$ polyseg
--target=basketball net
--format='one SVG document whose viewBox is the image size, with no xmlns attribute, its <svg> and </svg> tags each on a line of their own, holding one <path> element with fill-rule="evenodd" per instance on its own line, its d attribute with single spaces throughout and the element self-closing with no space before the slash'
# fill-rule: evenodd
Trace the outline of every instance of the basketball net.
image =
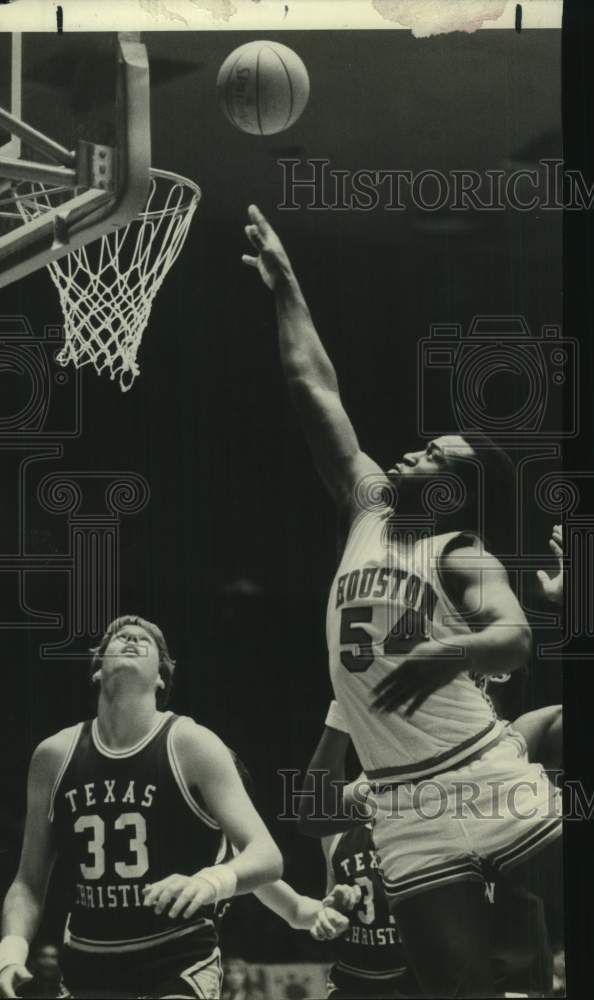
<svg viewBox="0 0 594 1000">
<path fill-rule="evenodd" d="M 64 320 L 65 343 L 55 358 L 63 367 L 71 362 L 78 368 L 91 363 L 99 374 L 107 368 L 112 380 L 118 379 L 123 393 L 130 389 L 140 371 L 136 360 L 142 336 L 149 319 L 154 299 L 166 275 L 181 251 L 193 216 L 202 195 L 198 186 L 188 179 L 172 173 L 152 169 L 146 207 L 135 220 L 47 266 L 59 294 Z M 52 207 L 51 192 L 38 183 L 27 183 L 25 191 L 22 185 L 15 199 L 22 217 L 27 221 L 36 218 Z"/>
</svg>

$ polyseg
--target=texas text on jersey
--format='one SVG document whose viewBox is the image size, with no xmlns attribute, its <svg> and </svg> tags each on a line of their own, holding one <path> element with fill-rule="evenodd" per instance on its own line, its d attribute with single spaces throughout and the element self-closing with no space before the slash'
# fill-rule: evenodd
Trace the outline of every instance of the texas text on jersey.
<svg viewBox="0 0 594 1000">
<path fill-rule="evenodd" d="M 381 876 L 379 859 L 374 848 L 370 823 L 353 828 L 328 839 L 325 844 L 330 882 L 360 886 L 361 892 L 360 903 L 350 916 L 351 925 L 347 933 L 335 942 L 334 950 L 336 961 L 329 974 L 329 995 L 377 997 L 397 995 L 402 992 L 412 996 L 416 992 L 412 974 L 408 970 L 395 919 L 390 913 Z"/>
</svg>

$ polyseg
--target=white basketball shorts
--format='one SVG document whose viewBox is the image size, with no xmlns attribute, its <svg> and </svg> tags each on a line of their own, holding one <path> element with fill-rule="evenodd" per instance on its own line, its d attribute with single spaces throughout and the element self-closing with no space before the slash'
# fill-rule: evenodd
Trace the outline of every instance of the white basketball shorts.
<svg viewBox="0 0 594 1000">
<path fill-rule="evenodd" d="M 485 862 L 493 869 L 503 872 L 524 861 L 562 833 L 562 810 L 561 791 L 552 784 L 539 763 L 529 763 L 524 738 L 509 727 L 500 741 L 481 756 L 461 768 L 410 784 L 389 787 L 372 793 L 367 801 L 373 811 L 373 836 L 380 859 L 386 891 L 389 897 L 399 899 L 451 882 L 468 880 L 485 881 Z"/>
</svg>

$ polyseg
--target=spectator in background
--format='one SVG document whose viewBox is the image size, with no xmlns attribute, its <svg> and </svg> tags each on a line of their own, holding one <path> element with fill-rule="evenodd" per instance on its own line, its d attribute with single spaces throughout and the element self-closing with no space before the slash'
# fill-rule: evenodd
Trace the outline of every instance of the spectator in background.
<svg viewBox="0 0 594 1000">
<path fill-rule="evenodd" d="M 38 998 L 64 998 L 70 995 L 63 985 L 61 971 L 59 965 L 59 954 L 57 946 L 53 944 L 42 944 L 37 949 L 30 967 L 34 978 L 27 986 L 26 995 Z"/>
<path fill-rule="evenodd" d="M 251 983 L 248 964 L 240 958 L 227 959 L 223 964 L 223 987 L 222 1000 L 264 1000 L 264 994 Z"/>
<path fill-rule="evenodd" d="M 295 973 L 291 972 L 289 975 L 285 988 L 285 996 L 286 1000 L 305 1000 L 310 995 L 304 984 L 304 981 L 297 979 Z"/>
</svg>

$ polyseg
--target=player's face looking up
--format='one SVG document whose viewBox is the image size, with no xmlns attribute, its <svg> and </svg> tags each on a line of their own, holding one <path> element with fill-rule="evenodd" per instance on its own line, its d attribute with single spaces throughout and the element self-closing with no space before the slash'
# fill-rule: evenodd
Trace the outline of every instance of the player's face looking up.
<svg viewBox="0 0 594 1000">
<path fill-rule="evenodd" d="M 387 472 L 391 476 L 396 476 L 400 478 L 411 476 L 418 478 L 433 477 L 443 472 L 453 471 L 452 467 L 456 458 L 473 456 L 474 452 L 470 445 L 460 436 L 449 435 L 435 438 L 427 444 L 426 448 L 413 452 L 408 452 Z"/>
<path fill-rule="evenodd" d="M 171 688 L 175 666 L 175 661 L 171 658 L 164 635 L 158 626 L 135 615 L 124 615 L 112 622 L 103 636 L 99 645 L 91 650 L 93 654 L 91 669 L 91 677 L 94 684 L 101 683 L 107 679 L 135 676 L 142 681 L 142 686 L 146 689 L 156 691 L 157 707 L 161 709 L 166 706 Z"/>
<path fill-rule="evenodd" d="M 139 625 L 129 624 L 117 631 L 109 641 L 103 654 L 101 668 L 102 679 L 106 679 L 123 670 L 130 670 L 141 674 L 151 686 L 156 687 L 161 680 L 159 676 L 159 652 L 155 641 L 151 635 Z"/>
</svg>

